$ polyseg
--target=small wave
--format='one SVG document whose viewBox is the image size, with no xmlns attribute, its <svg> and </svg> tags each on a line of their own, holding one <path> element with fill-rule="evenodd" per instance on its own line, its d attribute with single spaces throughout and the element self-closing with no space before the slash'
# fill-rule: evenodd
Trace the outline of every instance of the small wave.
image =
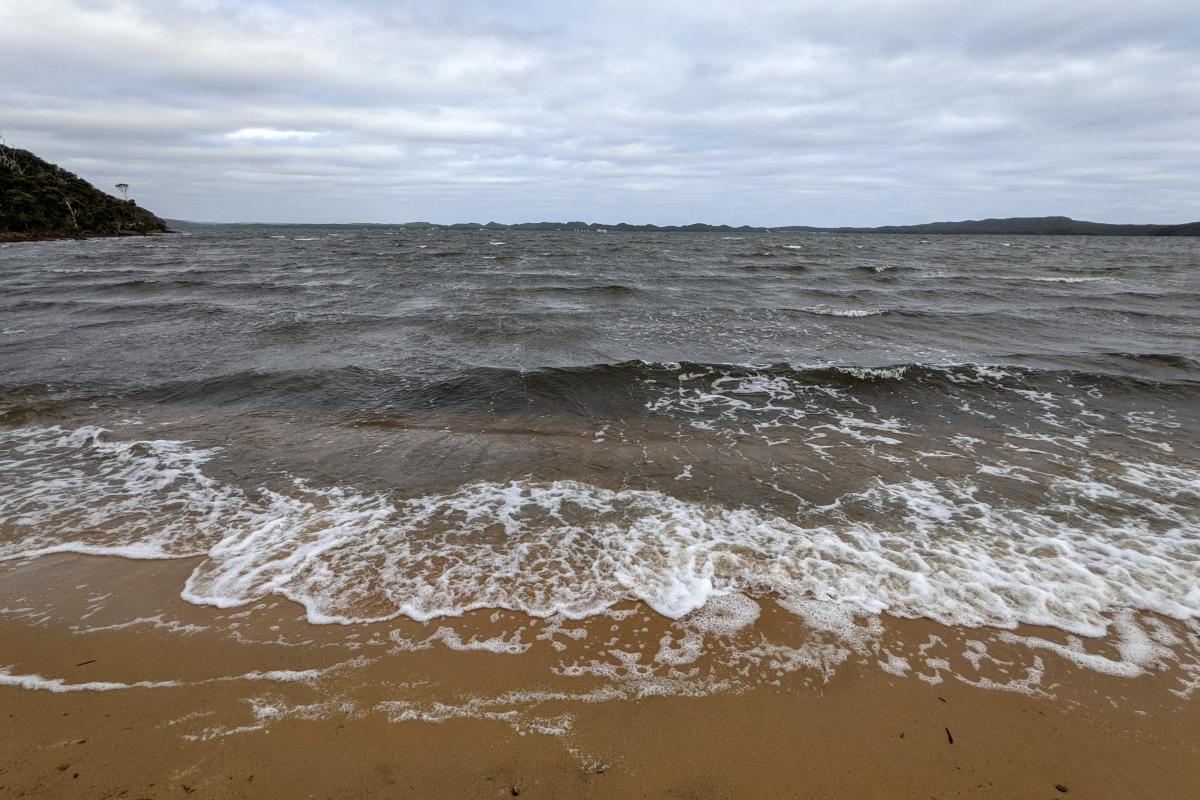
<svg viewBox="0 0 1200 800">
<path fill-rule="evenodd" d="M 810 313 L 825 316 L 829 316 L 851 318 L 858 318 L 883 315 L 890 312 L 880 309 L 832 309 L 825 307 L 809 307 L 802 310 Z"/>
<path fill-rule="evenodd" d="M 232 608 L 276 593 L 302 604 L 313 623 L 455 616 L 479 607 L 508 609 L 538 616 L 594 616 L 627 599 L 641 600 L 665 616 L 677 618 L 703 607 L 711 597 L 736 593 L 777 596 L 784 608 L 821 604 L 839 614 L 890 614 L 969 626 L 1047 625 L 1089 637 L 1105 634 L 1112 614 L 1132 608 L 1186 620 L 1200 614 L 1200 547 L 1190 533 L 1200 471 L 1166 464 L 1130 463 L 1106 480 L 1051 479 L 1036 504 L 988 505 L 967 477 L 881 481 L 842 496 L 833 506 L 783 516 L 760 509 L 688 501 L 656 490 L 614 490 L 573 480 L 474 482 L 449 491 L 401 499 L 344 486 L 315 487 L 294 480 L 286 493 L 260 488 L 254 495 L 210 477 L 203 467 L 215 454 L 175 441 L 119 441 L 97 428 L 74 430 L 51 427 L 5 430 L 0 437 L 0 453 L 15 476 L 0 499 L 0 520 L 12 534 L 0 547 L 0 560 L 68 552 L 159 558 L 203 555 L 181 593 L 192 603 Z M 1105 517 L 1079 502 L 1081 487 L 1094 497 L 1125 504 L 1131 513 Z M 1157 508 L 1158 526 L 1144 513 Z"/>
<path fill-rule="evenodd" d="M 1167 322 L 1192 323 L 1196 322 L 1196 315 L 1185 316 L 1178 312 L 1170 313 L 1147 311 L 1124 307 L 1109 307 L 1098 305 L 1070 305 L 1056 308 L 1053 313 L 1058 314 L 1067 314 L 1074 313 L 1095 315 L 1099 316 L 1114 315 L 1124 317 Z M 1111 296 L 1105 295 L 1100 299 L 1107 302 Z M 1195 313 L 1200 314 L 1200 306 L 1198 306 Z"/>
<path fill-rule="evenodd" d="M 917 268 L 888 264 L 881 264 L 879 265 L 862 265 L 852 268 L 856 271 L 868 274 L 874 276 L 885 276 L 890 277 L 902 273 L 913 273 L 918 272 Z"/>
<path fill-rule="evenodd" d="M 376 418 L 372 409 L 387 408 L 396 414 L 438 409 L 450 413 L 475 409 L 491 414 L 528 413 L 531 409 L 572 414 L 584 413 L 606 418 L 636 416 L 659 397 L 659 386 L 678 386 L 686 376 L 691 387 L 723 380 L 783 381 L 795 387 L 816 387 L 874 394 L 884 379 L 901 392 L 958 392 L 970 387 L 979 392 L 1014 388 L 1061 392 L 1083 385 L 1137 394 L 1149 391 L 1195 392 L 1200 383 L 1200 360 L 1183 354 L 1110 352 L 1056 357 L 1015 353 L 996 358 L 995 363 L 797 365 L 782 363 L 756 365 L 703 362 L 677 363 L 634 361 L 524 370 L 489 367 L 463 367 L 451 372 L 444 363 L 427 373 L 369 369 L 355 366 L 308 370 L 240 371 L 145 386 L 128 395 L 136 400 L 157 403 L 192 403 L 223 405 L 267 403 L 274 407 L 322 407 L 352 411 L 355 419 Z M 470 329 L 495 326 L 485 315 Z M 1044 366 L 1019 366 L 1033 362 Z M 615 291 L 601 287 L 596 292 Z"/>
<path fill-rule="evenodd" d="M 1009 280 L 1027 280 L 1036 282 L 1059 283 L 1073 284 L 1078 283 L 1089 283 L 1093 282 L 1102 283 L 1112 283 L 1116 280 L 1110 277 L 1094 276 L 1033 276 L 1029 277 L 1013 276 Z"/>
</svg>

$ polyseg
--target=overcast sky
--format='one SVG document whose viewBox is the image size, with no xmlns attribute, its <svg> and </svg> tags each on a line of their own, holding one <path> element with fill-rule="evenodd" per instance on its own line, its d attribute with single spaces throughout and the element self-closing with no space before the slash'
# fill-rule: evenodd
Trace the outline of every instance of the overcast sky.
<svg viewBox="0 0 1200 800">
<path fill-rule="evenodd" d="M 996 216 L 1062 214 L 1101 221 L 1178 222 L 1200 219 L 1200 4 L 1197 0 L 941 2 L 709 2 L 705 0 L 569 2 L 299 2 L 0 0 L 0 126 L 10 145 L 28 148 L 105 188 L 126 180 L 140 203 L 166 217 L 211 221 L 495 221 L 565 220 L 745 224 L 885 224 Z"/>
</svg>

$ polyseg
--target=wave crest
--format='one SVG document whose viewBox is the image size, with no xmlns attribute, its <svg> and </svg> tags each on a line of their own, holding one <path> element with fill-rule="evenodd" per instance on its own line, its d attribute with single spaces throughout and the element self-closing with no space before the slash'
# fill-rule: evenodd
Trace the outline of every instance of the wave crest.
<svg viewBox="0 0 1200 800">
<path fill-rule="evenodd" d="M 3 431 L 0 453 L 9 488 L 0 499 L 0 523 L 15 534 L 0 546 L 0 560 L 74 551 L 149 559 L 204 555 L 182 592 L 190 602 L 229 607 L 277 593 L 303 604 L 313 622 L 351 622 L 404 616 L 424 620 L 480 608 L 505 608 L 539 616 L 588 617 L 627 599 L 641 600 L 668 617 L 680 617 L 730 592 L 779 597 L 783 605 L 822 602 L 845 612 L 925 617 L 947 624 L 1011 627 L 1021 623 L 1053 626 L 1084 635 L 1101 635 L 1111 613 L 1124 609 L 1148 610 L 1178 618 L 1200 617 L 1200 539 L 1196 538 L 1200 472 L 1161 464 L 1132 464 L 1104 483 L 1055 480 L 1035 505 L 989 505 L 968 478 L 877 483 L 822 507 L 807 507 L 785 517 L 762 509 L 692 502 L 653 490 L 614 490 L 570 480 L 477 482 L 450 491 L 402 499 L 345 486 L 315 487 L 296 480 L 289 489 L 247 491 L 211 478 L 201 468 L 215 453 L 171 441 L 116 442 L 100 429 L 29 428 Z M 1105 504 L 1105 514 L 1080 497 Z"/>
</svg>

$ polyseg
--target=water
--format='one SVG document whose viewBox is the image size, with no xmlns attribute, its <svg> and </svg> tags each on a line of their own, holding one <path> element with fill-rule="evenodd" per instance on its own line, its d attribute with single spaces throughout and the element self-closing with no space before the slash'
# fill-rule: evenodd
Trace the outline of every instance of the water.
<svg viewBox="0 0 1200 800">
<path fill-rule="evenodd" d="M 1102 636 L 1120 615 L 1141 611 L 1189 621 L 1200 614 L 1200 244 L 1189 239 L 702 234 L 412 231 L 386 227 L 205 226 L 158 238 L 0 246 L 0 559 L 68 551 L 146 558 L 201 557 L 182 593 L 191 602 L 229 607 L 276 594 L 302 603 L 312 623 L 437 618 L 483 607 L 584 619 L 631 599 L 675 619 L 722 599 L 755 597 L 808 617 L 890 614 L 969 626 L 1049 625 L 1084 636 Z"/>
</svg>

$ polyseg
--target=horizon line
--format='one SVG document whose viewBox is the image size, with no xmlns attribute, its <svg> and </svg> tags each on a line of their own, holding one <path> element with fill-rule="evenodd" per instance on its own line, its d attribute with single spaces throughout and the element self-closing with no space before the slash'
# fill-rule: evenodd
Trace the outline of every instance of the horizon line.
<svg viewBox="0 0 1200 800">
<path fill-rule="evenodd" d="M 374 221 L 262 221 L 201 220 L 164 216 L 164 221 L 196 225 L 259 225 L 298 226 L 313 225 L 334 226 L 421 227 L 442 228 L 499 227 L 503 228 L 547 225 L 595 228 L 641 228 L 674 229 L 702 227 L 741 230 L 805 229 L 812 231 L 860 231 L 897 228 L 908 228 L 938 225 L 958 225 L 1030 222 L 1056 222 L 1108 227 L 1149 228 L 1173 228 L 1200 224 L 1200 219 L 1177 222 L 1104 222 L 1074 218 L 1066 215 L 989 217 L 951 220 L 947 219 L 913 223 L 890 223 L 879 225 L 817 225 L 801 223 L 788 223 L 772 225 L 719 223 L 695 221 L 689 223 L 601 222 L 574 219 L 564 220 L 527 220 L 515 222 L 486 221 L 432 222 L 425 220 L 415 220 L 380 222 Z"/>
</svg>

